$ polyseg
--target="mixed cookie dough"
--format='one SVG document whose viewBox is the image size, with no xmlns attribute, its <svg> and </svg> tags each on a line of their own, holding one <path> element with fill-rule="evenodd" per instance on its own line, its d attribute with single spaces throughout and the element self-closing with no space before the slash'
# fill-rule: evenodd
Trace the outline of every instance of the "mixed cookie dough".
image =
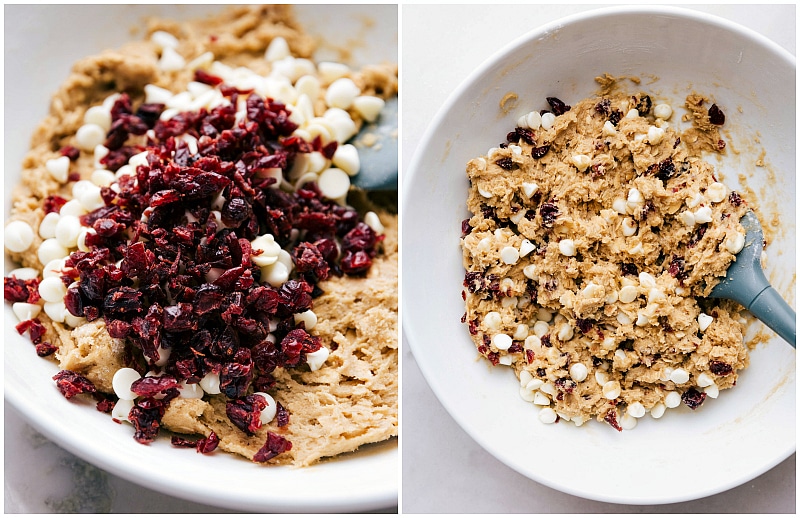
<svg viewBox="0 0 800 518">
<path fill-rule="evenodd" d="M 618 429 L 630 429 L 647 413 L 656 418 L 682 403 L 694 409 L 736 383 L 737 371 L 746 367 L 748 359 L 741 320 L 734 303 L 706 298 L 744 243 L 744 231 L 739 222 L 748 205 L 718 179 L 712 166 L 701 158 L 700 152 L 725 152 L 718 128 L 724 121 L 724 112 L 707 98 L 694 94 L 686 98 L 687 118 L 693 122 L 691 131 L 678 133 L 673 108 L 644 93 L 626 94 L 614 78 L 602 77 L 600 94 L 570 106 L 556 98 L 548 98 L 549 109 L 521 116 L 504 143 L 467 163 L 470 186 L 467 204 L 472 216 L 463 223 L 465 322 L 480 354 L 494 364 L 511 366 L 520 380 L 520 396 L 538 406 L 540 419 L 548 424 L 562 419 L 580 425 L 593 417 Z"/>
<path fill-rule="evenodd" d="M 376 120 L 386 99 L 397 94 L 397 64 L 379 64 L 355 70 L 341 63 L 310 61 L 316 41 L 302 31 L 289 6 L 247 6 L 227 9 L 213 18 L 182 23 L 150 19 L 144 39 L 79 61 L 52 100 L 49 114 L 35 131 L 13 199 L 5 235 L 6 252 L 20 267 L 5 276 L 5 293 L 20 321 L 17 330 L 33 339 L 38 354 L 59 362 L 58 388 L 68 397 L 87 392 L 117 421 L 134 423 L 136 440 L 150 443 L 161 427 L 180 434 L 172 443 L 207 453 L 217 448 L 260 462 L 303 466 L 397 435 L 397 202 L 379 204 L 350 190 L 350 177 L 359 172 L 358 149 L 347 143 L 364 123 Z"/>
</svg>

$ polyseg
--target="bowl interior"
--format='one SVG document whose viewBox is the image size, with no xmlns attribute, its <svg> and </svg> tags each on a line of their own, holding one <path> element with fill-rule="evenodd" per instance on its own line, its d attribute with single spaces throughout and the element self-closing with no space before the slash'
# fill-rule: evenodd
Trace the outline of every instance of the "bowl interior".
<svg viewBox="0 0 800 518">
<path fill-rule="evenodd" d="M 165 437 L 146 447 L 132 440 L 133 427 L 115 424 L 91 404 L 67 401 L 57 392 L 51 378 L 59 370 L 54 363 L 37 357 L 29 340 L 14 331 L 17 320 L 7 303 L 4 309 L 5 398 L 23 414 L 37 430 L 67 450 L 112 473 L 155 490 L 204 503 L 232 509 L 266 512 L 356 512 L 397 506 L 399 458 L 395 439 L 304 469 L 285 467 L 266 468 L 227 454 L 197 455 L 194 451 L 173 448 Z M 221 7 L 206 5 L 150 5 L 42 6 L 9 6 L 5 12 L 5 71 L 9 80 L 5 89 L 5 176 L 7 186 L 17 183 L 21 163 L 34 128 L 47 112 L 50 98 L 76 60 L 141 37 L 144 30 L 130 33 L 145 17 L 158 16 L 181 19 L 212 14 Z M 397 7 L 392 5 L 297 6 L 296 15 L 309 33 L 322 38 L 318 60 L 344 61 L 354 66 L 398 60 Z M 66 38 L 53 45 L 54 39 L 42 35 L 61 34 L 67 25 L 70 33 L 87 36 Z M 4 218 L 8 216 L 12 190 L 6 188 Z M 5 272 L 14 267 L 5 257 Z"/>
<path fill-rule="evenodd" d="M 721 161 L 712 160 L 729 188 L 746 191 L 760 209 L 774 236 L 768 251 L 768 277 L 779 292 L 794 306 L 795 244 L 795 60 L 787 52 L 753 32 L 710 16 L 669 8 L 614 8 L 578 15 L 538 29 L 503 49 L 468 78 L 441 109 L 426 133 L 404 180 L 403 270 L 404 331 L 423 374 L 447 410 L 474 439 L 500 460 L 531 479 L 578 496 L 618 503 L 668 503 L 706 496 L 748 481 L 788 457 L 795 449 L 795 351 L 776 336 L 756 346 L 736 388 L 723 393 L 694 414 L 685 407 L 671 411 L 658 421 L 642 418 L 635 430 L 621 433 L 594 421 L 579 428 L 566 424 L 550 426 L 539 423 L 535 409 L 519 398 L 514 373 L 479 360 L 461 319 L 464 309 L 460 294 L 464 271 L 459 243 L 461 221 L 466 217 L 467 182 L 465 168 L 467 161 L 503 141 L 521 114 L 546 107 L 545 96 L 557 96 L 569 105 L 598 91 L 594 78 L 603 74 L 639 77 L 642 83 L 635 88 L 678 108 L 692 90 L 709 96 L 726 111 L 725 135 L 730 147 Z M 725 466 L 710 476 L 688 477 L 692 466 Z M 501 100 L 511 92 L 517 96 L 501 108 Z M 765 167 L 754 165 L 764 151 Z M 758 322 L 747 331 L 752 334 L 762 328 Z"/>
</svg>

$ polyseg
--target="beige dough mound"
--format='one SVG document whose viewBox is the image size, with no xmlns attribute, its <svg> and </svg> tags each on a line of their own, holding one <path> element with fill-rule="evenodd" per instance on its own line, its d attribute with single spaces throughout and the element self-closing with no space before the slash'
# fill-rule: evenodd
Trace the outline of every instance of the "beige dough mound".
<svg viewBox="0 0 800 518">
<path fill-rule="evenodd" d="M 462 239 L 465 274 L 466 324 L 480 354 L 493 364 L 511 366 L 520 380 L 520 396 L 534 404 L 543 422 L 570 421 L 579 426 L 594 417 L 617 428 L 632 428 L 647 412 L 656 419 L 683 402 L 693 409 L 735 383 L 738 371 L 748 364 L 737 305 L 706 298 L 742 246 L 744 231 L 738 221 L 747 208 L 745 202 L 716 178 L 713 167 L 699 156 L 704 141 L 716 152 L 723 150 L 713 115 L 717 107 L 700 96 L 690 96 L 686 103 L 704 124 L 694 124 L 687 143 L 675 129 L 672 108 L 643 94 L 622 94 L 608 77 L 597 79 L 606 85 L 602 93 L 569 107 L 551 98 L 551 113 L 523 115 L 506 143 L 467 163 L 470 217 Z"/>
</svg>

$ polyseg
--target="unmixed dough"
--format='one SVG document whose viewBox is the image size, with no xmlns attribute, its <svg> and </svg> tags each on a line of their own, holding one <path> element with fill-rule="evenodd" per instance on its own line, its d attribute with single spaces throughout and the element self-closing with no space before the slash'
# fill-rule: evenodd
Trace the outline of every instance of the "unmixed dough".
<svg viewBox="0 0 800 518">
<path fill-rule="evenodd" d="M 219 448 L 252 459 L 272 430 L 294 443 L 291 450 L 272 459 L 270 463 L 306 466 L 321 459 L 357 449 L 360 445 L 382 441 L 397 435 L 398 391 L 397 368 L 397 214 L 371 206 L 378 213 L 385 232 L 370 272 L 365 278 L 332 278 L 319 285 L 324 294 L 313 302 L 318 324 L 313 332 L 332 353 L 320 370 L 276 371 L 277 385 L 274 398 L 290 412 L 290 425 L 264 424 L 253 436 L 240 431 L 226 416 L 224 395 L 172 400 L 161 423 L 167 430 L 208 436 L 213 430 L 220 438 Z M 87 110 L 116 92 L 126 91 L 137 106 L 144 100 L 144 85 L 155 85 L 178 93 L 194 78 L 190 67 L 170 72 L 159 67 L 160 47 L 148 38 L 79 61 L 52 100 L 49 114 L 33 134 L 30 151 L 25 157 L 20 184 L 15 187 L 10 220 L 27 222 L 36 234 L 32 246 L 23 252 L 8 252 L 9 257 L 22 266 L 43 270 L 36 250 L 42 242 L 38 230 L 44 216 L 41 201 L 52 194 L 71 199 L 72 182 L 58 182 L 47 172 L 46 161 L 57 158 L 63 146 L 73 146 Z M 242 66 L 266 75 L 271 69 L 264 57 L 266 48 L 276 36 L 285 39 L 294 57 L 309 58 L 316 45 L 313 38 L 302 31 L 289 6 L 246 6 L 227 9 L 213 18 L 182 23 L 157 19 L 148 20 L 147 35 L 163 30 L 179 38 L 178 52 L 188 61 L 211 52 L 214 59 L 232 67 Z M 47 329 L 45 340 L 58 348 L 55 355 L 62 368 L 84 375 L 102 392 L 113 393 L 112 376 L 125 365 L 126 345 L 108 335 L 102 318 L 75 328 L 51 320 L 43 311 L 38 317 Z M 360 88 L 361 94 L 387 98 L 397 93 L 397 64 L 381 64 L 344 72 Z M 92 153 L 81 153 L 69 170 L 87 180 L 96 167 Z M 323 82 L 314 110 L 321 113 L 327 83 Z M 362 122 L 354 112 L 354 123 Z"/>
<path fill-rule="evenodd" d="M 462 241 L 465 278 L 466 324 L 480 354 L 495 364 L 510 365 L 520 380 L 520 396 L 540 407 L 542 421 L 567 420 L 579 425 L 594 417 L 617 428 L 632 428 L 647 411 L 655 418 L 682 402 L 693 408 L 732 385 L 749 360 L 736 304 L 706 297 L 741 248 L 744 231 L 738 221 L 747 208 L 740 196 L 717 181 L 713 167 L 700 157 L 700 149 L 721 153 L 725 146 L 708 115 L 712 102 L 694 93 L 687 98 L 687 110 L 697 119 L 685 138 L 668 122 L 673 110 L 642 93 L 627 95 L 613 78 L 602 76 L 600 94 L 569 107 L 551 98 L 552 114 L 541 116 L 537 111 L 522 117 L 505 143 L 468 162 L 470 220 L 464 222 Z"/>
</svg>

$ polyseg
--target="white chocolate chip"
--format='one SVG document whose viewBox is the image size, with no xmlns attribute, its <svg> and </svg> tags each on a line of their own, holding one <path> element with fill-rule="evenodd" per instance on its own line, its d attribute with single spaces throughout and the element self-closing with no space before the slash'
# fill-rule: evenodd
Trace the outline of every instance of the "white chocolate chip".
<svg viewBox="0 0 800 518">
<path fill-rule="evenodd" d="M 521 184 L 524 196 L 529 199 L 538 191 L 538 185 L 534 182 L 524 182 Z"/>
<path fill-rule="evenodd" d="M 103 128 L 95 124 L 83 124 L 77 131 L 75 136 L 77 145 L 82 151 L 93 152 L 96 146 L 103 144 L 106 138 L 106 133 Z"/>
<path fill-rule="evenodd" d="M 118 421 L 129 421 L 129 415 L 135 404 L 133 400 L 120 399 L 115 403 L 110 416 Z"/>
<path fill-rule="evenodd" d="M 634 187 L 629 190 L 626 202 L 626 205 L 628 213 L 632 213 L 638 208 L 643 207 L 644 203 L 644 199 L 641 193 L 638 189 Z"/>
<path fill-rule="evenodd" d="M 346 172 L 337 168 L 329 168 L 321 173 L 318 180 L 318 186 L 323 195 L 332 200 L 338 200 L 344 197 L 350 189 L 350 179 Z"/>
<path fill-rule="evenodd" d="M 349 108 L 357 97 L 361 94 L 361 90 L 351 79 L 342 77 L 330 84 L 325 94 L 325 101 L 328 106 L 344 109 Z"/>
<path fill-rule="evenodd" d="M 519 261 L 520 255 L 519 251 L 516 247 L 507 246 L 502 249 L 500 253 L 500 257 L 504 264 L 513 265 Z"/>
<path fill-rule="evenodd" d="M 552 424 L 557 420 L 558 416 L 556 412 L 552 408 L 546 407 L 541 409 L 539 413 L 539 417 L 540 421 L 546 424 Z"/>
<path fill-rule="evenodd" d="M 178 71 L 184 68 L 186 64 L 185 59 L 172 47 L 168 46 L 163 48 L 161 56 L 158 63 L 159 68 L 163 71 Z"/>
<path fill-rule="evenodd" d="M 483 322 L 487 330 L 498 330 L 502 323 L 502 319 L 500 314 L 495 311 L 491 311 L 485 315 Z"/>
<path fill-rule="evenodd" d="M 45 240 L 41 243 L 37 252 L 37 256 L 42 264 L 46 264 L 55 259 L 60 259 L 69 255 L 69 250 L 63 246 L 54 238 L 50 238 Z"/>
<path fill-rule="evenodd" d="M 198 383 L 205 393 L 213 395 L 221 393 L 220 386 L 220 381 L 219 374 L 212 371 L 206 374 Z"/>
<path fill-rule="evenodd" d="M 291 56 L 290 48 L 285 38 L 279 36 L 272 39 L 266 49 L 264 59 L 269 62 L 272 62 L 286 58 Z"/>
<path fill-rule="evenodd" d="M 718 397 L 719 393 L 719 388 L 715 383 L 704 388 L 703 390 L 707 396 L 715 399 Z"/>
<path fill-rule="evenodd" d="M 620 421 L 620 427 L 624 430 L 631 430 L 635 428 L 638 424 L 638 420 L 627 411 L 622 417 Z"/>
<path fill-rule="evenodd" d="M 703 372 L 697 377 L 696 382 L 699 387 L 707 387 L 715 383 L 714 379 L 707 373 Z"/>
<path fill-rule="evenodd" d="M 499 350 L 503 351 L 507 351 L 511 346 L 513 342 L 511 337 L 503 333 L 499 333 L 492 338 L 492 344 Z"/>
<path fill-rule="evenodd" d="M 638 229 L 638 225 L 636 221 L 629 217 L 623 219 L 621 227 L 622 228 L 622 232 L 624 236 L 629 237 L 635 235 Z"/>
<path fill-rule="evenodd" d="M 723 183 L 719 182 L 714 182 L 708 187 L 706 191 L 706 195 L 711 202 L 718 203 L 724 200 L 727 196 L 727 188 Z"/>
<path fill-rule="evenodd" d="M 745 242 L 745 235 L 737 231 L 733 231 L 732 233 L 727 236 L 723 244 L 726 250 L 732 254 L 737 254 L 743 249 Z"/>
<path fill-rule="evenodd" d="M 657 419 L 661 418 L 664 414 L 666 409 L 666 406 L 662 403 L 658 403 L 650 409 L 650 413 L 653 418 Z"/>
<path fill-rule="evenodd" d="M 559 340 L 563 342 L 568 341 L 573 338 L 574 334 L 573 328 L 571 324 L 567 323 L 563 323 L 560 327 L 557 335 Z"/>
<path fill-rule="evenodd" d="M 654 108 L 654 116 L 659 119 L 668 120 L 672 115 L 673 111 L 671 106 L 668 104 L 661 103 L 663 104 L 657 104 Z"/>
<path fill-rule="evenodd" d="M 621 387 L 618 381 L 613 380 L 607 382 L 603 384 L 602 391 L 603 395 L 606 399 L 613 400 L 618 398 L 621 394 Z"/>
<path fill-rule="evenodd" d="M 4 235 L 4 244 L 7 249 L 12 252 L 20 253 L 28 250 L 33 243 L 35 236 L 33 229 L 28 223 L 20 220 L 10 222 L 5 228 Z"/>
<path fill-rule="evenodd" d="M 576 167 L 579 172 L 584 172 L 591 164 L 591 160 L 589 156 L 582 154 L 576 154 L 571 156 L 571 163 Z"/>
<path fill-rule="evenodd" d="M 542 121 L 542 116 L 536 111 L 532 111 L 528 113 L 519 117 L 517 121 L 517 126 L 523 128 L 528 129 L 537 130 L 541 127 Z"/>
<path fill-rule="evenodd" d="M 32 304 L 24 302 L 16 302 L 12 304 L 12 310 L 15 315 L 20 321 L 24 321 L 32 319 L 37 317 L 42 309 L 40 305 L 36 304 Z"/>
<path fill-rule="evenodd" d="M 358 151 L 354 145 L 350 144 L 344 144 L 339 146 L 338 146 L 332 158 L 333 165 L 344 171 L 349 175 L 352 176 L 356 174 L 360 171 L 360 161 Z"/>
<path fill-rule="evenodd" d="M 379 116 L 385 105 L 385 101 L 379 97 L 371 96 L 365 96 L 359 95 L 353 100 L 352 105 L 356 112 L 360 114 L 362 118 L 368 122 L 374 122 Z"/>
<path fill-rule="evenodd" d="M 690 378 L 690 374 L 685 369 L 681 368 L 676 368 L 678 369 L 673 370 L 669 376 L 669 380 L 677 384 L 684 384 L 688 382 Z"/>
<path fill-rule="evenodd" d="M 647 138 L 649 143 L 652 145 L 657 145 L 663 140 L 665 132 L 664 129 L 654 126 L 650 126 L 648 130 Z"/>
<path fill-rule="evenodd" d="M 613 201 L 612 207 L 616 213 L 620 214 L 627 214 L 627 203 L 623 198 L 618 198 Z"/>
<path fill-rule="evenodd" d="M 525 257 L 536 249 L 535 245 L 531 241 L 527 239 L 523 239 L 520 245 L 519 252 L 519 257 Z"/>
<path fill-rule="evenodd" d="M 625 118 L 630 119 L 634 119 L 639 117 L 639 113 L 637 109 L 633 108 L 634 109 L 631 109 L 626 113 Z"/>
<path fill-rule="evenodd" d="M 315 352 L 309 353 L 306 356 L 308 364 L 312 372 L 313 371 L 319 370 L 328 358 L 331 352 L 324 346 Z"/>
<path fill-rule="evenodd" d="M 572 380 L 579 383 L 583 381 L 587 378 L 588 374 L 588 370 L 586 366 L 582 363 L 575 363 L 570 366 L 569 370 L 570 376 Z"/>
<path fill-rule="evenodd" d="M 70 164 L 70 159 L 66 156 L 62 156 L 57 158 L 47 160 L 45 163 L 45 167 L 51 177 L 60 183 L 67 183 L 68 175 Z"/>
<path fill-rule="evenodd" d="M 632 417 L 636 418 L 640 418 L 644 416 L 646 412 L 646 410 L 642 403 L 638 402 L 634 402 L 629 404 L 627 408 L 627 413 L 631 415 Z"/>
<path fill-rule="evenodd" d="M 128 367 L 124 367 L 118 370 L 117 370 L 112 379 L 112 386 L 117 397 L 123 400 L 134 400 L 138 397 L 136 393 L 131 390 L 131 385 L 137 380 L 141 379 L 141 375 L 134 369 Z"/>
<path fill-rule="evenodd" d="M 634 286 L 623 286 L 619 291 L 619 301 L 623 303 L 629 303 L 633 301 L 637 298 L 639 294 L 639 290 Z"/>
<path fill-rule="evenodd" d="M 667 408 L 675 408 L 679 406 L 681 402 L 681 396 L 679 392 L 675 391 L 670 391 L 665 397 L 664 403 Z"/>
<path fill-rule="evenodd" d="M 694 212 L 694 218 L 696 223 L 700 224 L 712 222 L 713 218 L 711 207 L 703 206 Z"/>
<path fill-rule="evenodd" d="M 704 332 L 710 325 L 714 319 L 713 317 L 704 313 L 700 313 L 697 319 L 699 326 L 701 332 Z"/>
<path fill-rule="evenodd" d="M 685 226 L 692 227 L 695 225 L 695 217 L 693 213 L 689 210 L 685 210 L 678 215 L 678 218 Z"/>
<path fill-rule="evenodd" d="M 554 125 L 557 117 L 553 113 L 549 112 L 541 115 L 541 127 L 545 130 L 551 130 Z"/>
<path fill-rule="evenodd" d="M 561 254 L 570 257 L 576 255 L 576 250 L 574 241 L 570 239 L 561 239 L 558 244 Z"/>
<path fill-rule="evenodd" d="M 615 126 L 614 125 L 611 121 L 607 120 L 604 124 L 602 130 L 602 135 L 605 136 L 612 136 L 616 135 L 617 131 Z"/>
</svg>

